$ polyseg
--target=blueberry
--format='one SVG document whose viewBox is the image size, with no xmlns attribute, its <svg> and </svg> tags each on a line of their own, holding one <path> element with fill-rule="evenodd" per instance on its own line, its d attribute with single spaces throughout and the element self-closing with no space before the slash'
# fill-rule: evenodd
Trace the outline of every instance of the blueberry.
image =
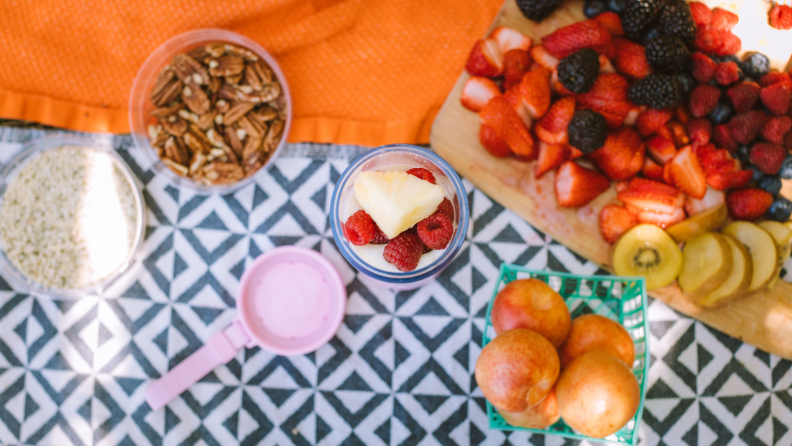
<svg viewBox="0 0 792 446">
<path fill-rule="evenodd" d="M 723 56 L 721 59 L 722 62 L 725 62 L 732 61 L 738 64 L 739 67 L 740 60 L 737 56 L 732 54 L 732 55 Z"/>
<path fill-rule="evenodd" d="M 618 14 L 619 13 L 626 8 L 627 0 L 608 0 L 607 4 L 610 11 L 611 11 Z"/>
<path fill-rule="evenodd" d="M 604 12 L 608 12 L 608 5 L 606 0 L 586 0 L 584 4 L 584 13 L 587 18 L 593 18 Z"/>
<path fill-rule="evenodd" d="M 648 45 L 648 43 L 658 37 L 662 36 L 663 34 L 662 30 L 657 26 L 653 26 L 653 27 L 646 29 L 641 37 L 640 42 L 641 45 L 646 46 Z"/>
<path fill-rule="evenodd" d="M 695 79 L 689 74 L 681 74 L 676 76 L 682 89 L 683 95 L 687 96 L 696 84 Z"/>
<path fill-rule="evenodd" d="M 758 182 L 764 177 L 764 173 L 759 170 L 755 165 L 751 165 L 747 168 L 753 171 L 752 181 L 757 182 Z"/>
<path fill-rule="evenodd" d="M 792 213 L 792 202 L 782 196 L 778 195 L 774 199 L 770 207 L 766 213 L 766 217 L 769 219 L 781 222 L 785 222 L 789 220 Z"/>
<path fill-rule="evenodd" d="M 714 125 L 724 124 L 731 118 L 734 113 L 733 107 L 728 99 L 724 100 L 722 99 L 716 106 L 714 110 L 710 113 L 709 118 Z"/>
<path fill-rule="evenodd" d="M 750 164 L 749 156 L 751 147 L 747 145 L 740 145 L 736 151 L 735 154 L 737 158 L 744 167 Z"/>
<path fill-rule="evenodd" d="M 792 179 L 792 155 L 788 154 L 782 164 L 782 166 L 779 172 L 779 176 L 783 179 L 788 179 L 786 180 Z"/>
<path fill-rule="evenodd" d="M 776 175 L 774 176 L 766 176 L 760 179 L 757 184 L 759 188 L 764 190 L 771 194 L 776 195 L 781 191 L 782 185 L 781 179 Z"/>
<path fill-rule="evenodd" d="M 769 72 L 770 66 L 768 57 L 763 54 L 756 52 L 746 52 L 742 58 L 742 68 L 746 75 L 757 79 L 763 76 Z"/>
</svg>

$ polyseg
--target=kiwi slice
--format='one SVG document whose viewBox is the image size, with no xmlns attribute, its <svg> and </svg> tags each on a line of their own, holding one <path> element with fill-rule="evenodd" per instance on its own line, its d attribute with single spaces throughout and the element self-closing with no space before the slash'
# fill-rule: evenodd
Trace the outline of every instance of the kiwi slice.
<svg viewBox="0 0 792 446">
<path fill-rule="evenodd" d="M 685 242 L 694 238 L 699 235 L 718 230 L 725 224 L 728 214 L 727 209 L 725 205 L 721 205 L 695 215 L 665 229 L 677 242 Z"/>
<path fill-rule="evenodd" d="M 728 225 L 722 232 L 733 237 L 743 244 L 749 252 L 751 256 L 753 267 L 753 276 L 748 291 L 750 293 L 764 288 L 771 281 L 777 270 L 778 264 L 778 251 L 776 243 L 770 233 L 753 223 L 742 221 L 737 221 Z"/>
<path fill-rule="evenodd" d="M 683 262 L 681 271 L 678 278 L 678 282 L 683 291 L 694 301 L 705 296 L 720 286 L 727 278 L 732 268 L 732 254 L 731 249 L 723 236 L 715 233 L 705 233 L 694 238 L 686 243 L 683 252 Z"/>
<path fill-rule="evenodd" d="M 768 289 L 772 289 L 780 278 L 780 272 L 783 265 L 792 252 L 792 228 L 786 225 L 776 221 L 771 221 L 769 220 L 759 223 L 759 226 L 769 232 L 776 243 L 778 250 L 778 266 L 777 271 L 773 278 L 768 285 Z"/>
<path fill-rule="evenodd" d="M 713 308 L 726 304 L 746 295 L 753 276 L 753 264 L 749 253 L 744 245 L 729 235 L 723 235 L 724 239 L 730 247 L 732 259 L 732 267 L 727 279 L 717 288 L 696 303 L 707 308 Z"/>
<path fill-rule="evenodd" d="M 682 253 L 677 244 L 665 231 L 656 225 L 646 224 L 639 224 L 628 231 L 621 237 L 614 248 L 612 262 L 615 273 L 621 276 L 645 276 L 648 290 L 659 288 L 667 285 L 674 281 L 679 273 L 683 258 Z"/>
</svg>

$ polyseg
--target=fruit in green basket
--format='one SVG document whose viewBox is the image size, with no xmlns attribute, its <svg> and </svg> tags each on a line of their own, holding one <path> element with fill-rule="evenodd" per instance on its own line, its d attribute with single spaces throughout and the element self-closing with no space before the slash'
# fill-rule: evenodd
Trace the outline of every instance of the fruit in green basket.
<svg viewBox="0 0 792 446">
<path fill-rule="evenodd" d="M 681 222 L 671 226 L 665 230 L 678 242 L 685 242 L 692 239 L 697 236 L 717 230 L 725 224 L 728 214 L 727 208 L 724 204 L 692 216 Z"/>
<path fill-rule="evenodd" d="M 475 370 L 476 382 L 487 400 L 498 410 L 516 413 L 522 412 L 542 401 L 551 390 L 559 374 L 560 366 L 557 352 L 550 342 L 544 337 L 533 331 L 525 329 L 514 329 L 499 335 L 483 348 L 476 363 Z"/>
<path fill-rule="evenodd" d="M 592 314 L 577 317 L 573 320 L 568 336 L 559 350 L 559 356 L 562 369 L 566 368 L 572 361 L 586 353 L 597 352 L 611 355 L 625 362 L 628 366 L 632 365 L 635 359 L 635 349 L 633 340 L 624 327 L 617 322 L 603 316 Z"/>
<path fill-rule="evenodd" d="M 728 277 L 732 268 L 732 258 L 731 249 L 723 236 L 716 233 L 705 233 L 690 240 L 686 243 L 683 252 L 683 261 L 682 268 L 678 277 L 678 282 L 683 291 L 692 299 L 696 300 L 708 294 L 720 286 Z"/>
<path fill-rule="evenodd" d="M 555 391 L 553 388 L 542 401 L 520 413 L 514 413 L 503 411 L 498 411 L 507 423 L 513 426 L 536 429 L 544 429 L 552 425 L 558 421 L 560 417 Z"/>
<path fill-rule="evenodd" d="M 777 245 L 778 251 L 778 266 L 777 271 L 770 283 L 768 285 L 768 289 L 772 289 L 779 279 L 782 266 L 792 252 L 792 229 L 786 225 L 776 221 L 768 220 L 759 224 L 759 226 L 770 233 Z"/>
<path fill-rule="evenodd" d="M 623 235 L 614 248 L 612 262 L 615 273 L 621 276 L 645 276 L 648 291 L 668 285 L 676 279 L 682 265 L 682 253 L 674 240 L 662 229 L 655 225 L 649 224 L 641 224 L 636 226 Z"/>
<path fill-rule="evenodd" d="M 508 283 L 497 295 L 493 303 L 491 313 L 492 324 L 496 333 L 500 334 L 512 329 L 523 328 L 535 331 L 549 340 L 553 347 L 558 348 L 564 341 L 570 328 L 571 321 L 570 314 L 564 299 L 544 282 L 536 279 L 520 279 Z"/>
<path fill-rule="evenodd" d="M 753 271 L 753 264 L 749 253 L 744 245 L 729 235 L 722 235 L 731 249 L 732 263 L 731 270 L 726 280 L 717 288 L 696 303 L 707 308 L 712 308 L 720 306 L 745 296 L 752 279 Z"/>
<path fill-rule="evenodd" d="M 778 264 L 778 257 L 777 246 L 770 233 L 753 223 L 741 221 L 731 223 L 722 232 L 733 237 L 745 246 L 751 256 L 753 271 L 751 282 L 748 289 L 749 293 L 762 289 L 767 286 L 774 276 L 776 272 Z"/>
<path fill-rule="evenodd" d="M 612 356 L 596 352 L 591 352 L 578 357 L 560 374 L 556 387 L 556 394 L 560 415 L 569 426 L 585 435 L 596 438 L 603 438 L 620 430 L 636 413 L 640 404 L 641 389 L 630 367 L 620 360 Z"/>
</svg>

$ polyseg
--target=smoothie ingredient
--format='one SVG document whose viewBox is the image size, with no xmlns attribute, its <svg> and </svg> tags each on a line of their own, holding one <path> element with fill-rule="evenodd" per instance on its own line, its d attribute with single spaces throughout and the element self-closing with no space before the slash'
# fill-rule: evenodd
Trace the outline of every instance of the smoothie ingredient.
<svg viewBox="0 0 792 446">
<path fill-rule="evenodd" d="M 726 226 L 722 232 L 733 237 L 745 246 L 750 254 L 753 268 L 753 273 L 748 292 L 752 292 L 764 288 L 772 279 L 776 272 L 778 264 L 778 258 L 777 245 L 770 233 L 758 226 L 752 223 L 743 221 L 737 221 Z"/>
<path fill-rule="evenodd" d="M 498 293 L 493 302 L 491 314 L 493 328 L 498 335 L 513 329 L 523 328 L 535 331 L 549 340 L 554 347 L 558 348 L 564 341 L 569 331 L 571 320 L 569 311 L 563 298 L 544 282 L 536 279 L 523 279 L 510 282 Z"/>
<path fill-rule="evenodd" d="M 726 279 L 719 287 L 712 291 L 702 299 L 696 303 L 707 308 L 712 308 L 723 305 L 737 299 L 745 296 L 751 283 L 753 272 L 753 265 L 750 254 L 743 244 L 737 241 L 732 237 L 728 235 L 723 235 L 731 251 L 732 262 L 731 269 Z"/>
<path fill-rule="evenodd" d="M 555 390 L 554 387 L 542 401 L 535 405 L 530 407 L 523 412 L 513 413 L 501 410 L 499 413 L 504 419 L 508 423 L 513 426 L 537 429 L 544 429 L 556 423 L 560 418 Z"/>
<path fill-rule="evenodd" d="M 559 349 L 559 356 L 562 369 L 566 368 L 577 358 L 589 352 L 597 352 L 610 355 L 622 361 L 630 367 L 635 360 L 635 348 L 633 340 L 621 324 L 605 317 L 593 313 L 575 318 L 572 322 L 568 335 Z"/>
<path fill-rule="evenodd" d="M 418 236 L 425 246 L 431 250 L 441 250 L 446 248 L 453 236 L 454 232 L 453 221 L 443 214 L 436 212 L 418 223 L 416 227 Z"/>
<path fill-rule="evenodd" d="M 708 294 L 719 287 L 728 277 L 732 269 L 732 252 L 724 236 L 716 233 L 705 233 L 690 240 L 685 244 L 683 252 L 683 264 L 678 279 L 679 284 L 683 291 L 692 299 L 696 300 Z"/>
<path fill-rule="evenodd" d="M 639 224 L 623 235 L 616 244 L 613 253 L 612 262 L 615 273 L 624 276 L 645 276 L 647 289 L 651 290 L 665 286 L 674 281 L 678 275 L 682 265 L 682 253 L 674 240 L 661 228 L 652 224 Z"/>
<path fill-rule="evenodd" d="M 343 225 L 343 229 L 344 235 L 351 244 L 358 246 L 366 245 L 371 242 L 376 238 L 378 239 L 381 232 L 372 219 L 369 214 L 362 210 L 359 210 L 349 217 Z"/>
<path fill-rule="evenodd" d="M 405 272 L 414 270 L 419 263 L 425 247 L 417 235 L 410 232 L 403 232 L 388 243 L 385 248 L 383 255 L 386 261 L 396 266 L 400 271 Z"/>
</svg>

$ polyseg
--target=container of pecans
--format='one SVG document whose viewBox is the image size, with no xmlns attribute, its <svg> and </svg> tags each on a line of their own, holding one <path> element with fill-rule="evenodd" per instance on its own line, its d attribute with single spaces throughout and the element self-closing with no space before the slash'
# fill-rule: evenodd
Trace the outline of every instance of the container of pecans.
<svg viewBox="0 0 792 446">
<path fill-rule="evenodd" d="M 285 144 L 292 120 L 292 106 L 289 88 L 275 59 L 253 40 L 229 31 L 216 29 L 193 30 L 175 37 L 161 45 L 144 63 L 135 80 L 130 97 L 129 111 L 131 133 L 136 146 L 150 157 L 154 167 L 178 184 L 209 192 L 229 192 L 250 183 L 257 172 L 263 171 L 276 157 Z"/>
</svg>

